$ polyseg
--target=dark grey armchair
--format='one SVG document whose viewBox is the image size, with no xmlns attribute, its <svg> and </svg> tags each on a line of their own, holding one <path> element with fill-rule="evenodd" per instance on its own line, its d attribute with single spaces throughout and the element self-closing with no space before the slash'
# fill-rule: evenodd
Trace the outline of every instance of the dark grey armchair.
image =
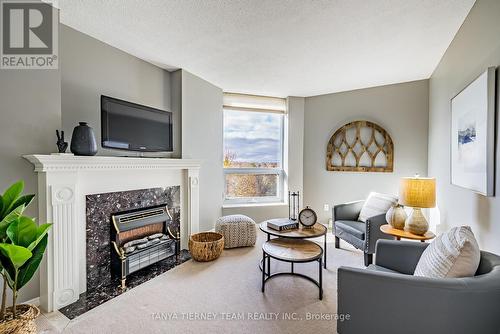
<svg viewBox="0 0 500 334">
<path fill-rule="evenodd" d="M 366 222 L 358 221 L 359 214 L 365 201 L 358 201 L 334 206 L 332 219 L 333 223 L 333 232 L 335 236 L 335 247 L 340 248 L 339 238 L 343 240 L 364 252 L 364 263 L 366 267 L 373 262 L 373 253 L 375 253 L 375 246 L 378 239 L 393 239 L 393 237 L 385 234 L 380 231 L 380 226 L 386 224 L 385 214 L 380 215 L 369 218 Z"/>
<path fill-rule="evenodd" d="M 415 333 L 440 334 L 444 333 L 463 334 L 477 333 L 486 334 L 500 334 L 500 257 L 482 250 L 480 264 L 474 277 L 466 278 L 452 278 L 436 279 L 412 276 L 421 255 L 428 243 L 380 240 L 377 244 L 375 264 L 363 269 L 340 267 L 338 271 L 338 314 L 349 314 L 349 320 L 337 321 L 337 331 L 342 334 L 357 333 L 382 333 L 386 334 Z"/>
</svg>

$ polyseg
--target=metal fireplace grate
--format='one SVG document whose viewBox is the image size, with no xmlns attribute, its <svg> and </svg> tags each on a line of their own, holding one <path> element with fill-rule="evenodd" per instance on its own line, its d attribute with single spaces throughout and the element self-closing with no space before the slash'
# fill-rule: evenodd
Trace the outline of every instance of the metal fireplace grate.
<svg viewBox="0 0 500 334">
<path fill-rule="evenodd" d="M 127 275 L 174 255 L 175 255 L 175 242 L 172 240 L 163 240 L 159 243 L 154 245 L 138 251 L 136 251 L 129 255 L 127 255 L 126 261 Z"/>
<path fill-rule="evenodd" d="M 113 273 L 120 275 L 121 287 L 125 289 L 126 276 L 139 270 L 172 256 L 178 256 L 180 249 L 179 233 L 173 234 L 168 226 L 172 219 L 167 207 L 159 207 L 146 209 L 130 213 L 122 213 L 116 214 L 111 217 L 113 223 L 114 229 L 111 234 L 111 244 L 114 249 L 112 259 L 112 269 Z M 136 249 L 128 253 L 125 252 L 124 246 L 127 242 L 138 239 L 149 238 L 154 234 L 163 234 L 164 236 L 150 245 L 146 245 L 144 248 Z"/>
</svg>

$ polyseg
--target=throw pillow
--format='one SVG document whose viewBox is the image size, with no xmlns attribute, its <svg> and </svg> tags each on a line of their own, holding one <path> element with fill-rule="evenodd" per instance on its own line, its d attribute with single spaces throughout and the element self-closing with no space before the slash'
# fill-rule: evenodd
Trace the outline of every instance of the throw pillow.
<svg viewBox="0 0 500 334">
<path fill-rule="evenodd" d="M 437 237 L 424 251 L 417 265 L 414 275 L 418 276 L 434 278 L 447 278 L 470 277 L 474 275 L 479 265 L 480 259 L 480 252 L 478 244 L 472 231 L 469 226 L 462 226 L 460 227 L 455 227 Z"/>
<path fill-rule="evenodd" d="M 382 214 L 386 214 L 390 207 L 396 204 L 398 200 L 397 197 L 391 195 L 383 194 L 372 192 L 364 203 L 360 212 L 358 219 L 360 221 L 365 222 L 368 218 Z"/>
</svg>

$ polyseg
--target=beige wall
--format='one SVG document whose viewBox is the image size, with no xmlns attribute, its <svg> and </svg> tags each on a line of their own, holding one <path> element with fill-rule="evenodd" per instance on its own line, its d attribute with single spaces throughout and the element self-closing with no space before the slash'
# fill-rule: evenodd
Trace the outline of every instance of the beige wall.
<svg viewBox="0 0 500 334">
<path fill-rule="evenodd" d="M 435 223 L 442 223 L 438 230 L 445 230 L 452 226 L 465 225 L 470 225 L 478 240 L 481 248 L 493 252 L 500 253 L 500 225 L 498 217 L 500 217 L 500 179 L 498 175 L 499 166 L 497 162 L 497 181 L 496 186 L 497 196 L 488 198 L 468 190 L 451 185 L 450 170 L 450 128 L 451 120 L 450 99 L 490 66 L 500 66 L 500 1 L 494 0 L 478 0 L 455 37 L 432 76 L 430 80 L 429 153 L 429 175 L 437 177 L 437 201 L 440 215 L 433 218 Z"/>
<path fill-rule="evenodd" d="M 182 69 L 182 157 L 202 160 L 200 172 L 200 230 L 203 231 L 212 229 L 217 218 L 221 215 L 223 182 L 222 168 L 223 161 L 222 138 L 222 90 L 208 82 Z"/>
<path fill-rule="evenodd" d="M 62 24 L 60 24 L 60 46 L 62 125 L 70 140 L 73 128 L 81 121 L 86 121 L 94 130 L 98 146 L 98 155 L 137 155 L 138 153 L 118 150 L 106 149 L 101 148 L 100 117 L 100 96 L 105 95 L 156 108 L 171 111 L 171 80 L 169 72 L 108 45 L 98 40 Z M 174 114 L 174 153 L 161 155 L 180 157 L 180 123 L 175 121 L 179 119 L 179 115 Z"/>
<path fill-rule="evenodd" d="M 37 153 L 46 153 L 57 152 L 55 130 L 61 128 L 61 107 L 60 70 L 0 70 L 0 193 L 17 180 L 25 180 L 25 193 L 37 193 L 37 178 L 30 163 L 22 158 L 22 155 Z M 37 297 L 39 293 L 38 273 L 30 283 L 21 290 L 19 299 L 23 301 Z M 36 199 L 25 214 L 34 217 L 38 216 Z M 1 277 L 0 284 L 4 286 Z"/>
<path fill-rule="evenodd" d="M 304 185 L 304 205 L 309 205 L 318 213 L 320 222 L 326 222 L 331 216 L 331 209 L 328 213 L 323 210 L 323 204 L 333 205 L 366 198 L 370 191 L 398 194 L 399 177 L 411 176 L 418 172 L 422 177 L 427 174 L 428 98 L 428 80 L 417 81 L 306 98 L 305 103 Z M 335 172 L 327 171 L 325 165 L 327 143 L 331 136 L 339 127 L 353 120 L 369 120 L 382 126 L 392 137 L 394 144 L 394 173 L 369 173 Z"/>
</svg>

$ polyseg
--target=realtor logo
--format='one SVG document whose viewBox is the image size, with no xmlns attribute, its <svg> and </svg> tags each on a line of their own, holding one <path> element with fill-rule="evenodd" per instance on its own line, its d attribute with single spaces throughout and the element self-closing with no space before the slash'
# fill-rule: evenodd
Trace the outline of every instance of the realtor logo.
<svg viewBox="0 0 500 334">
<path fill-rule="evenodd" d="M 5 69 L 53 69 L 58 67 L 57 53 L 58 12 L 51 4 L 38 1 L 24 1 L 0 0 L 1 16 L 1 55 L 0 68 Z"/>
</svg>

